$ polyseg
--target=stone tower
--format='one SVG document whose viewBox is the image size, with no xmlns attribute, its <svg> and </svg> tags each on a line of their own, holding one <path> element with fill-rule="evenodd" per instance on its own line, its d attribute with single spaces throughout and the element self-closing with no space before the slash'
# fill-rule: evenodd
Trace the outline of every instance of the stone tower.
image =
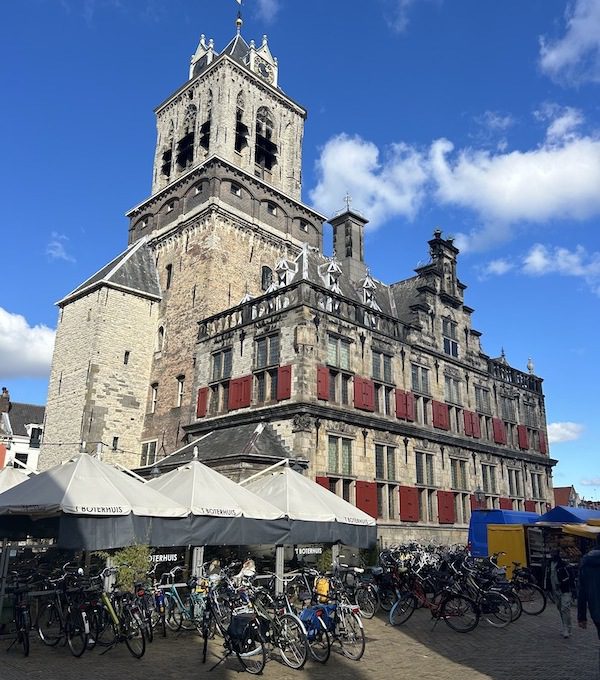
<svg viewBox="0 0 600 680">
<path fill-rule="evenodd" d="M 258 46 L 243 39 L 238 17 L 235 36 L 220 54 L 203 35 L 191 60 L 188 80 L 156 108 L 157 138 L 150 197 L 129 211 L 129 247 L 120 259 L 141 241 L 153 273 L 158 285 L 147 300 L 149 307 L 134 342 L 115 350 L 115 373 L 101 405 L 90 377 L 88 349 L 96 344 L 99 333 L 111 334 L 101 321 L 117 300 L 110 294 L 101 306 L 74 313 L 82 297 L 70 295 L 61 301 L 61 317 L 48 398 L 46 447 L 42 449 L 41 467 L 55 463 L 61 443 L 87 441 L 86 447 L 123 440 L 118 417 L 130 385 L 123 362 L 124 351 L 144 362 L 142 394 L 127 402 L 127 422 L 142 424 L 123 455 L 120 445 L 104 454 L 128 465 L 152 462 L 178 447 L 194 410 L 192 383 L 198 321 L 236 305 L 247 295 L 257 295 L 268 289 L 274 277 L 273 262 L 298 255 L 304 242 L 321 250 L 324 217 L 301 202 L 301 147 L 306 111 L 279 88 L 279 63 L 272 55 L 265 35 Z M 67 364 L 82 377 L 77 400 L 59 399 L 59 367 Z M 138 292 L 118 298 L 120 319 L 127 320 L 129 307 L 134 317 L 141 298 Z M 94 363 L 100 373 L 109 357 L 100 351 Z M 81 351 L 72 351 L 75 336 L 81 340 Z M 67 427 L 58 426 L 61 421 L 72 423 Z M 84 420 L 91 436 L 85 436 Z"/>
</svg>

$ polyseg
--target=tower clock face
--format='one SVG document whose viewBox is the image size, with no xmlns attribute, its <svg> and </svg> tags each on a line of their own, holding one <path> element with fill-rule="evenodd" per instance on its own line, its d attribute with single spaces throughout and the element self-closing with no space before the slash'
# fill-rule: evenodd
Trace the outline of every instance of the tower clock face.
<svg viewBox="0 0 600 680">
<path fill-rule="evenodd" d="M 257 70 L 260 76 L 269 82 L 272 82 L 273 77 L 273 73 L 272 68 L 269 64 L 261 60 L 257 65 Z"/>
</svg>

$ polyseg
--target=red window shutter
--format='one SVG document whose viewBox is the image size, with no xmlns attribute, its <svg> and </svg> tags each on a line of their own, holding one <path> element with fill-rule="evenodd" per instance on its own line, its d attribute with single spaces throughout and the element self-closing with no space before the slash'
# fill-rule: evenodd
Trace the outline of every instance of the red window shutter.
<svg viewBox="0 0 600 680">
<path fill-rule="evenodd" d="M 449 413 L 447 404 L 435 401 L 432 401 L 433 411 L 433 424 L 435 428 L 447 430 L 449 429 Z"/>
<path fill-rule="evenodd" d="M 474 494 L 471 494 L 470 499 L 471 508 L 472 510 L 481 509 L 486 509 L 485 500 L 481 502 L 478 502 Z"/>
<path fill-rule="evenodd" d="M 493 434 L 495 443 L 502 444 L 507 444 L 506 430 L 503 421 L 498 418 L 492 418 Z"/>
<path fill-rule="evenodd" d="M 240 391 L 239 396 L 239 408 L 248 407 L 251 405 L 252 396 L 252 392 L 253 376 L 249 375 L 239 378 Z"/>
<path fill-rule="evenodd" d="M 481 438 L 481 432 L 479 415 L 475 412 L 471 412 L 472 434 L 473 438 Z"/>
<path fill-rule="evenodd" d="M 317 366 L 317 398 L 321 400 L 329 400 L 329 388 L 330 374 L 328 368 L 324 366 Z"/>
<path fill-rule="evenodd" d="M 524 504 L 525 510 L 525 511 L 530 512 L 536 512 L 536 506 L 535 501 L 530 500 L 526 500 Z"/>
<path fill-rule="evenodd" d="M 438 516 L 440 524 L 453 524 L 455 521 L 454 493 L 439 490 L 437 491 L 438 507 Z"/>
<path fill-rule="evenodd" d="M 463 411 L 464 425 L 464 432 L 466 436 L 473 436 L 473 414 L 469 411 L 465 410 Z"/>
<path fill-rule="evenodd" d="M 278 367 L 277 390 L 277 401 L 288 399 L 291 397 L 291 387 L 292 365 L 286 365 Z"/>
<path fill-rule="evenodd" d="M 329 477 L 317 476 L 315 480 L 315 482 L 328 490 L 329 490 Z"/>
<path fill-rule="evenodd" d="M 413 393 L 407 391 L 406 396 L 406 419 L 411 422 L 415 420 L 415 398 Z"/>
<path fill-rule="evenodd" d="M 241 388 L 239 379 L 232 379 L 229 383 L 229 391 L 228 406 L 228 410 L 234 410 L 240 408 L 240 402 Z"/>
<path fill-rule="evenodd" d="M 360 376 L 355 376 L 353 381 L 354 385 L 354 404 L 355 408 L 364 409 L 363 400 L 364 395 L 363 386 L 363 380 Z"/>
<path fill-rule="evenodd" d="M 355 482 L 356 506 L 371 516 L 376 519 L 377 517 L 377 488 L 375 482 L 371 482 L 359 480 Z"/>
<path fill-rule="evenodd" d="M 407 415 L 407 407 L 406 392 L 397 388 L 395 392 L 396 416 L 397 418 L 406 419 Z"/>
<path fill-rule="evenodd" d="M 7 449 L 5 445 L 1 444 L 0 445 L 0 469 L 4 468 L 6 456 Z"/>
<path fill-rule="evenodd" d="M 363 409 L 370 411 L 375 411 L 375 405 L 374 384 L 372 380 L 366 379 L 362 379 L 363 401 Z"/>
<path fill-rule="evenodd" d="M 419 521 L 418 489 L 413 487 L 401 486 L 399 488 L 400 504 L 400 517 L 402 521 L 415 522 Z"/>
<path fill-rule="evenodd" d="M 512 510 L 513 508 L 513 504 L 511 499 L 507 498 L 500 498 L 499 501 L 499 506 L 501 510 Z"/>
<path fill-rule="evenodd" d="M 518 443 L 520 450 L 525 450 L 529 449 L 529 443 L 528 438 L 527 429 L 525 425 L 517 425 Z"/>
<path fill-rule="evenodd" d="M 198 388 L 197 399 L 196 418 L 205 417 L 207 412 L 207 406 L 208 394 L 209 390 L 208 387 Z"/>
<path fill-rule="evenodd" d="M 548 450 L 546 436 L 544 432 L 540 431 L 539 434 L 539 452 L 543 454 L 547 454 Z"/>
</svg>

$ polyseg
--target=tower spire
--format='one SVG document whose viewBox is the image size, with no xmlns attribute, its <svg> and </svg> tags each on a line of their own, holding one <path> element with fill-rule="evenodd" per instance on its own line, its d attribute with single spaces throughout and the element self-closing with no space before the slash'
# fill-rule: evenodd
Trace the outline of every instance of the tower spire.
<svg viewBox="0 0 600 680">
<path fill-rule="evenodd" d="M 240 35 L 241 30 L 243 23 L 241 12 L 241 10 L 238 10 L 237 17 L 235 22 L 237 35 Z M 241 1 L 239 4 L 241 5 Z"/>
</svg>

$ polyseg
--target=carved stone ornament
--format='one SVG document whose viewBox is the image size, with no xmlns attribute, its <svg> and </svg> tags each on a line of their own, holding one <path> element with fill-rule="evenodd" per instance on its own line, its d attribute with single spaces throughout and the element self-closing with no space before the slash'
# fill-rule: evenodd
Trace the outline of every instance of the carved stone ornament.
<svg viewBox="0 0 600 680">
<path fill-rule="evenodd" d="M 343 422 L 336 422 L 331 425 L 328 429 L 328 431 L 336 433 L 347 434 L 354 435 L 356 430 L 355 427 Z"/>
<path fill-rule="evenodd" d="M 297 414 L 293 417 L 292 432 L 306 431 L 311 431 L 312 421 L 309 415 L 305 414 Z"/>
</svg>

